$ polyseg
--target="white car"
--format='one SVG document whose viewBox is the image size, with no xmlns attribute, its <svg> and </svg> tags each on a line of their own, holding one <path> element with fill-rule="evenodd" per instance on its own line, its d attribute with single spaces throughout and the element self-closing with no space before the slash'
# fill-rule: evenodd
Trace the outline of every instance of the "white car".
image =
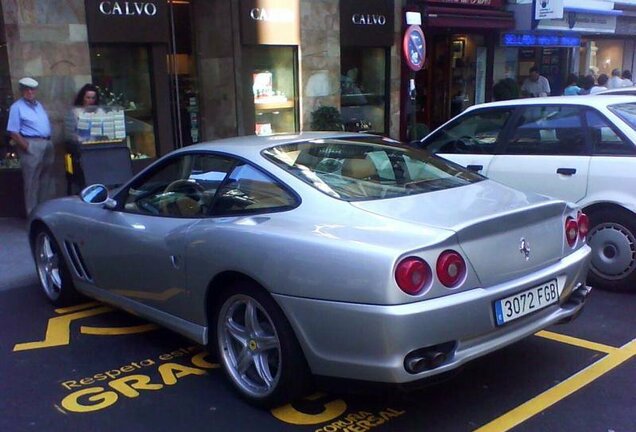
<svg viewBox="0 0 636 432">
<path fill-rule="evenodd" d="M 616 88 L 605 90 L 595 94 L 596 95 L 625 95 L 636 96 L 636 86 L 631 86 L 629 87 L 624 87 Z"/>
<path fill-rule="evenodd" d="M 474 106 L 435 130 L 421 141 L 421 146 L 430 151 L 492 179 L 525 191 L 530 191 L 575 202 L 581 206 L 590 219 L 589 243 L 594 248 L 588 282 L 603 289 L 636 291 L 636 96 L 595 95 L 521 99 L 490 103 Z"/>
</svg>

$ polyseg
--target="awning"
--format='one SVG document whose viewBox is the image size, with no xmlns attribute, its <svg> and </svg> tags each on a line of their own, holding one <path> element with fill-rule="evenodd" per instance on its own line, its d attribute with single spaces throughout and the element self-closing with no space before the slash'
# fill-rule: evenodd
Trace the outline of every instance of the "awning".
<svg viewBox="0 0 636 432">
<path fill-rule="evenodd" d="M 459 7 L 425 6 L 423 16 L 425 26 L 434 27 L 451 27 L 463 29 L 492 29 L 509 30 L 514 29 L 515 23 L 513 13 L 508 11 L 477 9 L 479 8 Z"/>
</svg>

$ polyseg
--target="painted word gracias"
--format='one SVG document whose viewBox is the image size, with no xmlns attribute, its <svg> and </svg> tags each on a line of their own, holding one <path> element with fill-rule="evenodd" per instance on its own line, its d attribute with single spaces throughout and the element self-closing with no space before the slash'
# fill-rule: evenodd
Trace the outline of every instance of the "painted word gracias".
<svg viewBox="0 0 636 432">
<path fill-rule="evenodd" d="M 141 16 L 153 16 L 157 14 L 157 6 L 153 3 L 148 2 L 126 1 L 101 1 L 99 4 L 99 10 L 102 14 L 107 15 Z"/>
</svg>

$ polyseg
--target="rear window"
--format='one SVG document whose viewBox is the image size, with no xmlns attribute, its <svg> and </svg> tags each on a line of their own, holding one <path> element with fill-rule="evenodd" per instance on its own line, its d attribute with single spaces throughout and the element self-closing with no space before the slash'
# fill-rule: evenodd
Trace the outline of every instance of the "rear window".
<svg viewBox="0 0 636 432">
<path fill-rule="evenodd" d="M 625 104 L 620 104 L 612 105 L 608 107 L 611 111 L 619 117 L 635 130 L 636 130 L 636 103 L 627 103 Z"/>
<path fill-rule="evenodd" d="M 262 155 L 290 173 L 328 195 L 345 200 L 371 200 L 404 196 L 457 187 L 483 180 L 482 176 L 466 170 L 460 166 L 431 155 L 427 152 L 409 147 L 392 145 L 378 139 L 364 139 L 356 138 L 355 140 L 341 139 L 319 140 L 276 146 L 263 151 Z"/>
</svg>

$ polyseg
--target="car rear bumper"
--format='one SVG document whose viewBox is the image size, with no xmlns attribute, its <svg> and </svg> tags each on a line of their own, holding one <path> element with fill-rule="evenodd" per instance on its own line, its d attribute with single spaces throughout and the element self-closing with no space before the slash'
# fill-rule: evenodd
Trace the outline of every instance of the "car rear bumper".
<svg viewBox="0 0 636 432">
<path fill-rule="evenodd" d="M 477 288 L 429 300 L 408 304 L 387 306 L 338 302 L 274 295 L 294 328 L 313 373 L 319 375 L 392 383 L 406 383 L 449 371 L 465 363 L 530 335 L 553 324 L 574 318 L 581 310 L 589 290 L 585 284 L 590 257 L 590 248 L 585 246 L 556 263 L 524 277 L 488 288 Z M 494 314 L 494 301 L 535 286 L 555 278 L 562 288 L 558 303 L 501 326 L 496 325 Z M 424 351 L 431 347 L 441 347 L 449 351 L 439 365 L 416 373 L 408 372 L 405 366 L 410 360 L 405 360 L 409 353 Z"/>
</svg>

